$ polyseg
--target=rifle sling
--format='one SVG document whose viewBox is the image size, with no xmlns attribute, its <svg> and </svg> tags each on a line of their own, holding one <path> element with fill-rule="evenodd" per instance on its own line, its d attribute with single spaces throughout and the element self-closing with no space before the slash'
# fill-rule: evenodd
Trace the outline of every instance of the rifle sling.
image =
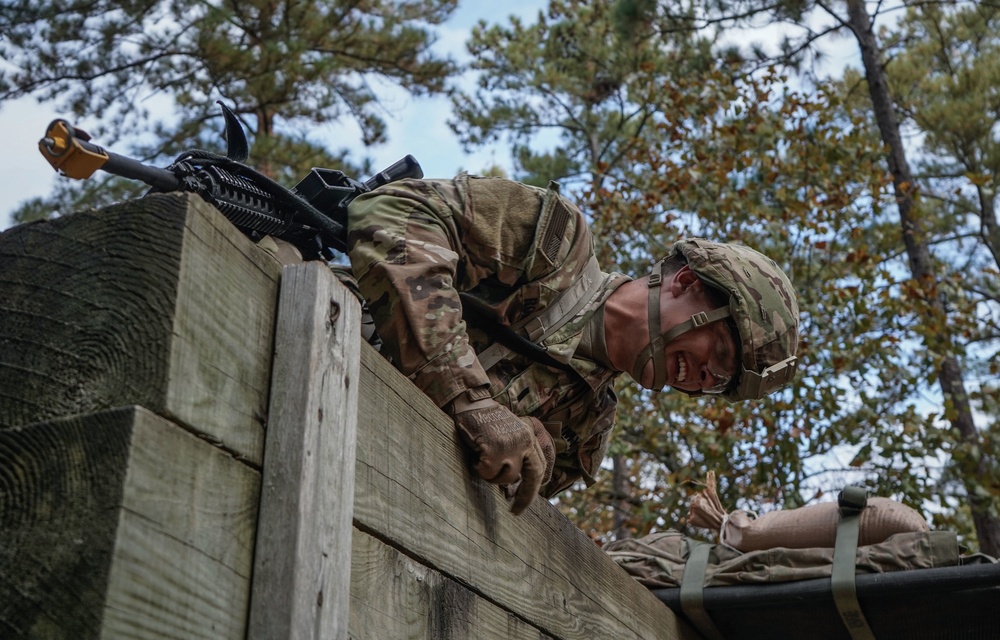
<svg viewBox="0 0 1000 640">
<path fill-rule="evenodd" d="M 482 311 L 467 294 L 461 293 L 460 298 L 463 304 L 463 317 L 473 325 L 484 330 L 497 341 L 486 350 L 478 356 L 485 371 L 512 352 L 517 353 L 529 359 L 554 368 L 569 372 L 575 372 L 570 365 L 556 360 L 549 354 L 545 348 L 531 341 L 518 333 L 510 327 L 503 325 L 495 318 Z M 493 359 L 489 364 L 483 362 L 483 357 L 492 347 L 500 345 L 498 349 L 494 349 L 491 353 L 502 353 L 501 357 Z"/>
<path fill-rule="evenodd" d="M 459 295 L 463 305 L 463 316 L 495 337 L 496 341 L 477 356 L 484 369 L 488 370 L 498 362 L 514 352 L 545 365 L 569 372 L 575 371 L 567 364 L 555 360 L 540 343 L 572 319 L 589 303 L 599 295 L 607 278 L 601 271 L 596 258 L 592 256 L 576 281 L 543 309 L 508 327 L 503 325 L 494 317 L 481 309 L 473 298 L 463 293 Z"/>
</svg>

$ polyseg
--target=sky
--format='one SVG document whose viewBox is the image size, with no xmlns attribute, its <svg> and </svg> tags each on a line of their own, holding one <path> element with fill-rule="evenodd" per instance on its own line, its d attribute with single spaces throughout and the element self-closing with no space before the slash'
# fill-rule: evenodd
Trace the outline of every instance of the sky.
<svg viewBox="0 0 1000 640">
<path fill-rule="evenodd" d="M 447 126 L 451 106 L 446 98 L 415 98 L 387 87 L 382 96 L 387 109 L 388 143 L 366 149 L 366 156 L 373 158 L 373 169 L 381 170 L 407 154 L 415 155 L 427 177 L 450 177 L 462 170 L 481 171 L 494 164 L 510 170 L 510 157 L 502 146 L 487 147 L 471 155 L 463 152 L 456 136 Z M 53 103 L 38 103 L 33 97 L 0 103 L 0 129 L 5 139 L 5 153 L 0 155 L 0 231 L 11 226 L 10 213 L 25 200 L 50 193 L 56 180 L 62 180 L 39 153 L 37 145 L 52 119 L 68 117 Z M 437 50 L 461 61 L 469 60 L 464 44 L 471 28 L 480 19 L 493 23 L 507 23 L 507 16 L 515 15 L 533 23 L 539 10 L 548 4 L 545 0 L 504 0 L 502 10 L 497 10 L 497 5 L 479 0 L 460 0 L 458 8 L 446 24 L 438 28 Z M 362 150 L 357 129 L 349 125 L 324 127 L 315 134 L 320 140 L 328 140 L 332 149 L 346 148 L 358 149 L 360 159 Z M 109 151 L 126 152 L 109 146 Z"/>
<path fill-rule="evenodd" d="M 511 173 L 512 165 L 509 153 L 502 143 L 484 147 L 471 154 L 465 153 L 447 123 L 452 112 L 447 98 L 417 98 L 385 84 L 379 91 L 386 113 L 388 142 L 379 146 L 362 149 L 358 127 L 348 122 L 318 126 L 313 133 L 317 140 L 327 142 L 332 150 L 347 148 L 353 150 L 356 158 L 369 157 L 373 159 L 373 170 L 381 170 L 407 154 L 413 154 L 421 165 L 426 177 L 448 178 L 463 170 L 479 173 L 496 164 Z M 12 225 L 10 214 L 24 200 L 50 193 L 56 181 L 68 179 L 58 176 L 39 153 L 37 144 L 51 121 L 68 115 L 59 111 L 55 103 L 39 103 L 31 97 L 18 100 L 0 102 L 0 129 L 5 139 L 5 153 L 0 156 L 0 231 Z M 515 14 L 527 22 L 535 22 L 538 12 L 547 6 L 547 0 L 504 0 L 502 11 L 481 0 L 460 0 L 458 7 L 447 23 L 437 28 L 438 40 L 435 46 L 438 53 L 450 55 L 459 62 L 467 62 L 470 58 L 464 47 L 471 28 L 481 19 L 492 24 L 508 22 L 508 17 Z M 834 47 L 828 63 L 835 70 L 856 58 L 856 45 L 842 38 Z M 778 34 L 766 29 L 752 29 L 752 41 L 777 43 Z M 127 155 L 127 149 L 102 144 L 111 151 Z M 73 122 L 86 131 L 88 123 Z M 470 87 L 471 80 L 467 77 L 463 86 Z M 745 36 L 729 36 L 741 41 Z M 351 176 L 362 180 L 369 176 Z"/>
</svg>

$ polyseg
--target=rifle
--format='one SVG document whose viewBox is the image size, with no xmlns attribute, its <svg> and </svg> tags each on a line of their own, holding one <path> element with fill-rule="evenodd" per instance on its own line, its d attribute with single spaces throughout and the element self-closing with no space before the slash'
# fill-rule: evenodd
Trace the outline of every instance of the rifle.
<svg viewBox="0 0 1000 640">
<path fill-rule="evenodd" d="M 133 159 L 110 152 L 93 143 L 86 132 L 61 119 L 53 120 L 39 144 L 39 150 L 56 171 L 70 178 L 87 179 L 98 170 L 143 182 L 151 187 L 148 193 L 178 191 L 194 192 L 214 206 L 242 232 L 255 242 L 268 235 L 290 242 L 298 248 L 305 259 L 335 259 L 335 252 L 347 253 L 346 226 L 347 207 L 354 198 L 379 186 L 402 179 L 423 177 L 422 169 L 414 157 L 408 155 L 365 181 L 356 181 L 337 169 L 314 168 L 291 191 L 244 164 L 248 154 L 248 147 L 243 129 L 234 113 L 220 102 L 226 122 L 227 155 L 223 156 L 200 150 L 186 151 L 166 168 L 153 167 Z"/>
</svg>

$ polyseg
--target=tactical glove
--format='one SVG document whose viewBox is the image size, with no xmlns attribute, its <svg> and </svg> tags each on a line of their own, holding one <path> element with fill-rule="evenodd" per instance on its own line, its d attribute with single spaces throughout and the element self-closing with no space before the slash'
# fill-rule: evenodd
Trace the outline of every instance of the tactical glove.
<svg viewBox="0 0 1000 640">
<path fill-rule="evenodd" d="M 479 458 L 473 467 L 481 477 L 489 482 L 505 485 L 516 485 L 511 511 L 515 514 L 521 513 L 531 502 L 542 486 L 550 479 L 554 463 L 555 453 L 551 438 L 539 421 L 533 418 L 520 418 L 501 405 L 491 402 L 488 406 L 461 411 L 453 416 L 461 440 L 476 453 Z"/>
</svg>

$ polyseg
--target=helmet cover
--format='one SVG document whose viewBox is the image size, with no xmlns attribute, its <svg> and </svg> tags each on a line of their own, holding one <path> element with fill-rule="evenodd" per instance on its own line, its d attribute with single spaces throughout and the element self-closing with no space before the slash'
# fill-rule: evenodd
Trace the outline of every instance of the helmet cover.
<svg viewBox="0 0 1000 640">
<path fill-rule="evenodd" d="M 758 399 L 784 386 L 794 375 L 798 342 L 799 310 L 794 290 L 789 280 L 773 260 L 744 245 L 715 243 L 698 237 L 674 243 L 670 255 L 679 254 L 685 258 L 688 265 L 706 284 L 727 293 L 731 318 L 738 330 L 742 364 L 736 384 L 723 394 L 729 400 Z"/>
</svg>

